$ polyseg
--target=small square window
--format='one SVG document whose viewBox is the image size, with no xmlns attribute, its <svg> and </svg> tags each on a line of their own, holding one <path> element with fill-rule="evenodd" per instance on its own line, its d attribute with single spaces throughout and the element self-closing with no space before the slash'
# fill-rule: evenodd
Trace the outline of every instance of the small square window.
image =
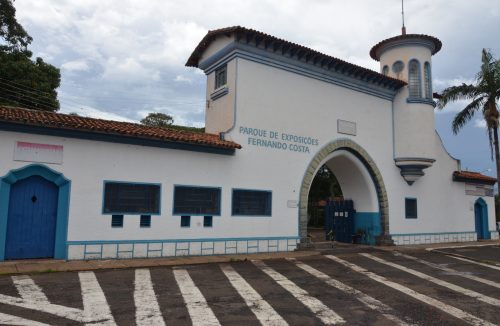
<svg viewBox="0 0 500 326">
<path fill-rule="evenodd" d="M 203 223 L 204 227 L 212 227 L 213 221 L 213 217 L 211 216 L 204 216 L 204 221 Z"/>
<path fill-rule="evenodd" d="M 416 219 L 417 217 L 417 199 L 415 198 L 405 198 L 405 215 L 407 219 Z"/>
<path fill-rule="evenodd" d="M 112 215 L 111 226 L 115 228 L 122 227 L 123 227 L 123 215 Z"/>
<path fill-rule="evenodd" d="M 192 216 L 181 216 L 181 227 L 190 227 L 191 217 Z"/>
<path fill-rule="evenodd" d="M 227 66 L 225 65 L 222 67 L 221 67 L 215 71 L 215 89 L 217 89 L 227 84 Z"/>
<path fill-rule="evenodd" d="M 151 215 L 141 215 L 140 218 L 140 227 L 149 228 L 151 225 Z"/>
</svg>

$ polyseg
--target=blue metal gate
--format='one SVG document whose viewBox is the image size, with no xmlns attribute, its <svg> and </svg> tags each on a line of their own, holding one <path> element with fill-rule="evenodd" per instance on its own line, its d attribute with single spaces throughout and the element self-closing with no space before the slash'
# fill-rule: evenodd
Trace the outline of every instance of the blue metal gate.
<svg viewBox="0 0 500 326">
<path fill-rule="evenodd" d="M 329 235 L 333 233 L 335 241 L 349 243 L 353 243 L 354 227 L 354 217 L 355 213 L 353 201 L 351 200 L 343 200 L 341 201 L 329 201 L 326 206 L 325 213 L 325 228 L 327 239 L 329 239 Z"/>
<path fill-rule="evenodd" d="M 53 257 L 54 253 L 55 234 L 57 217 L 58 187 L 54 184 L 39 176 L 32 176 L 17 182 L 11 186 L 10 193 L 5 254 L 5 259 L 14 259 L 37 258 Z"/>
</svg>

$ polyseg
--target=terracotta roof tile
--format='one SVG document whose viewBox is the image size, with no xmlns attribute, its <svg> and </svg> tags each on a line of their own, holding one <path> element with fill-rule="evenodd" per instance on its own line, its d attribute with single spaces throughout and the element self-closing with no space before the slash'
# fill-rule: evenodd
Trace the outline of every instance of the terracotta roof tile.
<svg viewBox="0 0 500 326">
<path fill-rule="evenodd" d="M 466 171 L 455 171 L 453 174 L 453 180 L 456 181 L 461 181 L 465 182 L 469 181 L 474 182 L 474 181 L 482 183 L 490 184 L 492 185 L 496 183 L 497 179 L 489 176 L 484 175 L 478 172 Z"/>
<path fill-rule="evenodd" d="M 436 52 L 439 52 L 442 47 L 442 42 L 438 38 L 431 36 L 423 34 L 404 34 L 400 35 L 386 39 L 376 44 L 370 51 L 370 55 L 374 60 L 379 61 L 380 59 L 380 55 L 378 52 L 381 48 L 388 44 L 393 42 L 397 42 L 405 40 L 423 40 L 431 42 L 433 44 L 433 48 L 431 52 L 433 56 Z"/>
<path fill-rule="evenodd" d="M 368 77 L 386 84 L 391 88 L 398 89 L 407 84 L 404 81 L 390 77 L 384 75 L 375 71 L 347 62 L 335 57 L 324 54 L 320 52 L 304 46 L 252 29 L 247 28 L 240 26 L 233 26 L 209 31 L 197 46 L 188 59 L 185 65 L 189 67 L 198 67 L 199 61 L 203 53 L 216 38 L 221 35 L 228 35 L 235 33 L 238 35 L 251 35 L 256 36 L 269 42 L 273 42 L 277 44 L 282 48 L 295 49 L 306 52 L 312 56 L 333 62 L 344 70 L 353 71 L 357 75 Z"/>
<path fill-rule="evenodd" d="M 212 147 L 232 149 L 238 149 L 242 146 L 232 141 L 221 140 L 218 135 L 205 133 L 201 133 L 147 126 L 141 124 L 98 119 L 43 111 L 31 110 L 22 108 L 5 106 L 0 106 L 0 122 L 3 122 L 57 129 L 89 132 L 99 134 L 107 134 L 145 139 L 158 140 L 169 142 L 184 143 Z"/>
</svg>

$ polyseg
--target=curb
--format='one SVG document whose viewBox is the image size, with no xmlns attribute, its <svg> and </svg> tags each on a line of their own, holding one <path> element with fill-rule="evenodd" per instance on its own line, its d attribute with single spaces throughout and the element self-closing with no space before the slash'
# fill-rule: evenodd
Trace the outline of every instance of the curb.
<svg viewBox="0 0 500 326">
<path fill-rule="evenodd" d="M 74 261 L 48 260 L 39 261 L 5 262 L 0 263 L 0 276 L 20 274 L 50 273 L 57 272 L 92 271 L 98 270 L 138 268 L 168 266 L 199 265 L 203 264 L 241 262 L 251 260 L 267 260 L 285 258 L 296 258 L 320 255 L 319 251 L 311 251 L 302 251 L 248 254 L 232 255 L 202 256 L 192 256 L 169 258 L 152 258 L 119 260 L 115 259 L 111 260 L 96 260 Z"/>
</svg>

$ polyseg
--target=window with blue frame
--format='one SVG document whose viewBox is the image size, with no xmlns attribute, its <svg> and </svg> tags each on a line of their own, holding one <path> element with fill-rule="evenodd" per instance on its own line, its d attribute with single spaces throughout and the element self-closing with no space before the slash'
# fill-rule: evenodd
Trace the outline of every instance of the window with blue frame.
<svg viewBox="0 0 500 326">
<path fill-rule="evenodd" d="M 417 214 L 417 199 L 415 198 L 405 198 L 405 217 L 408 219 L 416 219 L 418 215 Z"/>
<path fill-rule="evenodd" d="M 425 62 L 424 66 L 424 70 L 425 94 L 425 98 L 428 99 L 432 99 L 433 94 L 432 93 L 432 84 L 431 69 L 430 64 L 429 62 Z"/>
<path fill-rule="evenodd" d="M 130 183 L 122 182 L 105 182 L 104 187 L 103 214 L 132 214 L 155 215 L 160 215 L 160 185 L 156 184 Z"/>
<path fill-rule="evenodd" d="M 181 216 L 181 227 L 190 227 L 191 217 L 192 216 Z"/>
<path fill-rule="evenodd" d="M 255 190 L 237 189 L 233 189 L 232 200 L 232 215 L 235 216 L 241 215 L 246 216 L 271 216 L 272 212 L 272 191 Z"/>
<path fill-rule="evenodd" d="M 216 216 L 220 215 L 221 205 L 221 188 L 211 187 L 185 186 L 174 186 L 174 196 L 173 215 L 205 215 Z"/>
<path fill-rule="evenodd" d="M 114 228 L 119 228 L 123 227 L 123 215 L 112 215 L 111 226 Z"/>
<path fill-rule="evenodd" d="M 227 84 L 227 65 L 225 65 L 221 67 L 215 70 L 215 89 L 217 89 Z"/>
<path fill-rule="evenodd" d="M 412 98 L 421 98 L 421 81 L 420 68 L 420 64 L 417 59 L 412 59 L 409 63 L 408 73 L 409 75 L 408 80 L 409 78 L 409 97 Z"/>
<path fill-rule="evenodd" d="M 213 223 L 213 217 L 211 216 L 204 216 L 203 226 L 206 227 L 212 227 Z"/>
<path fill-rule="evenodd" d="M 147 228 L 151 227 L 151 215 L 141 215 L 140 218 L 140 227 L 143 228 Z"/>
</svg>

